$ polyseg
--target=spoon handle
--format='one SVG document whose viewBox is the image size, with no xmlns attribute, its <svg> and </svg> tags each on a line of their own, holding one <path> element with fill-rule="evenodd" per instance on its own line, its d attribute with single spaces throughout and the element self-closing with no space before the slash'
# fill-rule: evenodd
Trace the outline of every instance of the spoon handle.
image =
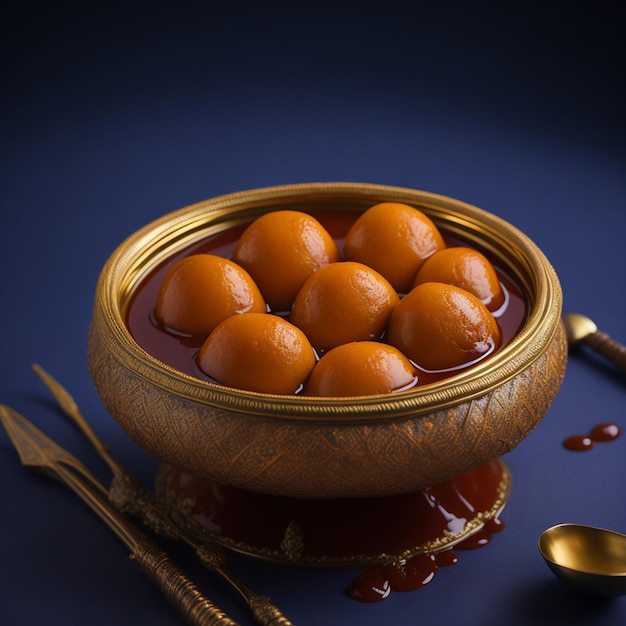
<svg viewBox="0 0 626 626">
<path fill-rule="evenodd" d="M 605 357 L 622 370 L 626 372 L 626 346 L 617 341 L 602 331 L 597 330 L 585 337 L 582 341 L 595 351 Z"/>
</svg>

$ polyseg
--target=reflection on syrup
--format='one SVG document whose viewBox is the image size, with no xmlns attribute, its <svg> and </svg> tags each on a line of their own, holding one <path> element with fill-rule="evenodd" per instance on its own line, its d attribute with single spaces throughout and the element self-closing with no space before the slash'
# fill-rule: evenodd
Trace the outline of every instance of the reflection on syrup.
<svg viewBox="0 0 626 626">
<path fill-rule="evenodd" d="M 618 439 L 621 435 L 621 429 L 617 424 L 611 423 L 603 423 L 597 425 L 586 435 L 574 435 L 567 438 L 563 441 L 563 446 L 567 449 L 574 451 L 586 451 L 594 448 L 596 443 L 612 441 Z"/>
<path fill-rule="evenodd" d="M 439 568 L 452 566 L 458 562 L 459 558 L 456 552 L 460 550 L 473 550 L 484 546 L 491 542 L 492 534 L 500 531 L 504 528 L 504 524 L 497 516 L 486 522 L 484 528 L 476 532 L 456 545 L 454 549 L 450 549 L 434 554 L 419 555 L 408 560 L 404 563 L 370 568 L 359 575 L 347 589 L 348 596 L 358 601 L 370 603 L 382 601 L 388 597 L 392 591 L 397 592 L 413 591 L 421 588 L 432 582 Z"/>
</svg>

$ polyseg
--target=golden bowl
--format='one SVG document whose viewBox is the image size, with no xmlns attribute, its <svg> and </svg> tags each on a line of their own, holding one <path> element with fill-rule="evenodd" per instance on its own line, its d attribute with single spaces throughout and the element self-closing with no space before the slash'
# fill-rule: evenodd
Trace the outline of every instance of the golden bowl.
<svg viewBox="0 0 626 626">
<path fill-rule="evenodd" d="M 514 449 L 538 424 L 550 407 L 563 379 L 567 357 L 566 337 L 561 321 L 562 294 L 556 274 L 544 255 L 527 236 L 501 219 L 478 208 L 444 196 L 405 188 L 355 183 L 312 183 L 265 188 L 226 195 L 185 207 L 147 225 L 126 239 L 107 260 L 98 282 L 88 340 L 88 365 L 96 388 L 107 410 L 132 439 L 160 460 L 193 475 L 227 485 L 268 494 L 309 499 L 388 496 L 417 491 L 467 473 Z M 151 356 L 134 341 L 126 323 L 126 312 L 138 284 L 162 261 L 181 249 L 270 211 L 287 208 L 359 213 L 380 201 L 406 202 L 425 212 L 446 233 L 482 249 L 503 265 L 519 287 L 527 306 L 521 329 L 502 350 L 478 364 L 441 381 L 397 393 L 354 398 L 321 398 L 269 395 L 228 388 L 185 374 Z"/>
</svg>

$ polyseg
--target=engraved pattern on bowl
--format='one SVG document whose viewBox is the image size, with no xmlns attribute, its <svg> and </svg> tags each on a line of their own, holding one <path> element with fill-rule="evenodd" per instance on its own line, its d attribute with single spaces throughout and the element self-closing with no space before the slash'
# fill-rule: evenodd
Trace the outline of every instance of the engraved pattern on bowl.
<svg viewBox="0 0 626 626">
<path fill-rule="evenodd" d="M 187 472 L 234 486 L 276 495 L 310 498 L 381 496 L 415 491 L 466 473 L 512 450 L 538 425 L 552 403 L 563 379 L 567 357 L 566 337 L 561 321 L 561 291 L 555 272 L 541 251 L 522 233 L 504 221 L 473 206 L 435 194 L 396 187 L 350 183 L 315 183 L 268 188 L 232 194 L 183 208 L 148 225 L 124 241 L 108 260 L 99 278 L 88 342 L 88 365 L 97 390 L 107 410 L 135 441 L 162 461 Z M 151 267 L 188 244 L 269 211 L 287 207 L 321 207 L 358 212 L 379 201 L 401 201 L 417 206 L 447 231 L 477 243 L 505 263 L 522 289 L 529 310 L 522 329 L 507 347 L 480 364 L 440 382 L 396 394 L 347 399 L 274 396 L 233 390 L 200 380 L 177 371 L 145 353 L 133 340 L 124 323 L 124 312 L 134 288 Z"/>
</svg>

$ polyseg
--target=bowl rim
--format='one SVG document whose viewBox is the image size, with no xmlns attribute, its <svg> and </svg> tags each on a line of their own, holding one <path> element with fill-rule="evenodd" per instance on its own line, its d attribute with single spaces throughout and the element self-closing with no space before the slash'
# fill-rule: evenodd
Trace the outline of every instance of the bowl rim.
<svg viewBox="0 0 626 626">
<path fill-rule="evenodd" d="M 497 216 L 465 202 L 431 192 L 373 183 L 313 182 L 266 187 L 222 195 L 175 210 L 145 225 L 121 242 L 104 264 L 97 282 L 92 323 L 109 353 L 121 364 L 142 380 L 169 393 L 194 402 L 249 417 L 315 423 L 377 423 L 396 420 L 444 409 L 485 395 L 530 367 L 552 342 L 560 322 L 562 295 L 556 272 L 540 249 L 520 230 Z M 234 224 L 249 221 L 256 215 L 292 204 L 332 200 L 354 203 L 353 211 L 384 201 L 407 203 L 418 207 L 447 230 L 472 239 L 507 261 L 529 302 L 526 319 L 517 335 L 500 351 L 484 361 L 443 380 L 396 393 L 345 398 L 336 398 L 265 394 L 234 389 L 199 379 L 179 371 L 153 357 L 136 343 L 125 323 L 125 306 L 135 286 L 156 264 L 182 247 Z"/>
</svg>

